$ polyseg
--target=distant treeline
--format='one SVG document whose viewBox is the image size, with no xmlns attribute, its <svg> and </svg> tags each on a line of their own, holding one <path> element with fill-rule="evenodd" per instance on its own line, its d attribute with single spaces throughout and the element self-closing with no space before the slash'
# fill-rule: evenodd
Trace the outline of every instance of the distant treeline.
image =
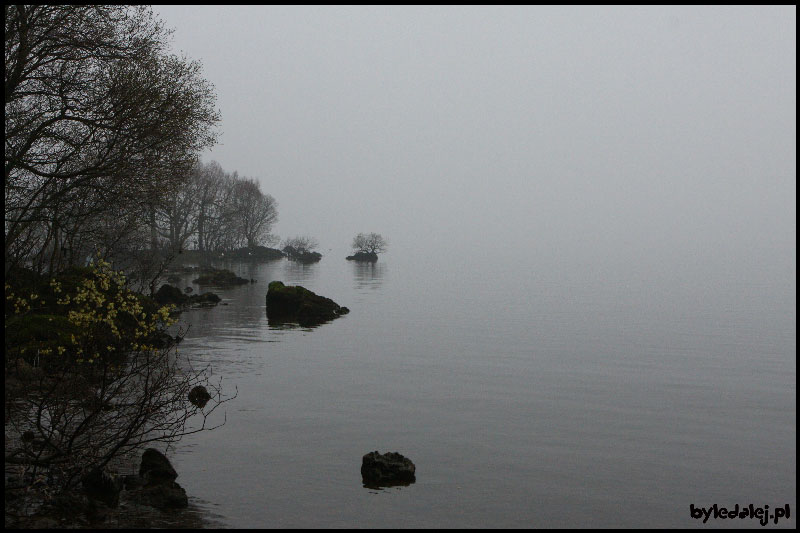
<svg viewBox="0 0 800 533">
<path fill-rule="evenodd" d="M 147 275 L 171 256 L 186 248 L 216 251 L 273 242 L 268 231 L 277 218 L 276 201 L 260 191 L 258 181 L 226 172 L 217 163 L 200 164 L 198 155 L 216 143 L 219 118 L 214 87 L 202 76 L 200 64 L 167 51 L 168 32 L 145 6 L 100 6 L 54 5 L 50 6 L 13 6 L 6 10 L 5 99 L 5 274 L 18 265 L 40 272 L 59 272 L 99 253 L 117 267 Z"/>
<path fill-rule="evenodd" d="M 262 193 L 258 181 L 239 176 L 237 172 L 229 173 L 224 171 L 218 163 L 212 162 L 207 164 L 197 163 L 189 174 L 184 186 L 154 210 L 149 226 L 151 233 L 151 248 L 178 252 L 185 249 L 195 249 L 201 251 L 222 252 L 265 244 L 277 243 L 278 239 L 270 233 L 271 226 L 277 221 L 277 203 L 271 195 Z"/>
</svg>

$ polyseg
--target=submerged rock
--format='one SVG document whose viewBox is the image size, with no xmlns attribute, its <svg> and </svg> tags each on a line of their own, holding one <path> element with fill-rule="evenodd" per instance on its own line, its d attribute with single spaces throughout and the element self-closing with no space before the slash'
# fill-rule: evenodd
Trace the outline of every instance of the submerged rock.
<svg viewBox="0 0 800 533">
<path fill-rule="evenodd" d="M 340 306 L 331 299 L 321 296 L 301 286 L 287 286 L 279 281 L 274 281 L 269 284 L 266 300 L 267 315 L 270 323 L 278 323 L 295 322 L 304 327 L 317 325 L 334 319 L 349 312 L 348 308 Z"/>
<path fill-rule="evenodd" d="M 374 451 L 363 456 L 361 470 L 362 480 L 365 487 L 376 488 L 394 486 L 406 486 L 415 482 L 415 466 L 411 460 L 396 452 L 389 452 L 384 454 Z"/>
</svg>

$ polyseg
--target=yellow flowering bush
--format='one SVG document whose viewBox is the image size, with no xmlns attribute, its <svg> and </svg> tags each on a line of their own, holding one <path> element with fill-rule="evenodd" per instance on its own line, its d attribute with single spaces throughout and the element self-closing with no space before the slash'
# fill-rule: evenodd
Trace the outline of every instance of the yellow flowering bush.
<svg viewBox="0 0 800 533">
<path fill-rule="evenodd" d="M 132 350 L 156 350 L 164 330 L 175 322 L 170 313 L 174 310 L 170 305 L 158 307 L 154 302 L 127 289 L 124 274 L 113 270 L 108 262 L 98 259 L 83 269 L 76 269 L 38 284 L 38 288 L 20 287 L 16 289 L 9 283 L 5 283 L 6 301 L 6 356 L 27 358 L 69 354 L 79 363 L 94 363 L 98 358 L 125 353 Z"/>
</svg>

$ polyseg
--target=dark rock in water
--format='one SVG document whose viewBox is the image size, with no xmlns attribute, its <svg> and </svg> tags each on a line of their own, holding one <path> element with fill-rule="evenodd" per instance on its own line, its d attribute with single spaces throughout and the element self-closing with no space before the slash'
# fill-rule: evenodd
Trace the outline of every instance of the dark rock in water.
<svg viewBox="0 0 800 533">
<path fill-rule="evenodd" d="M 330 299 L 316 294 L 301 286 L 287 286 L 279 281 L 274 281 L 269 284 L 266 300 L 267 315 L 270 324 L 291 323 L 295 322 L 304 327 L 313 326 L 329 321 L 349 312 L 348 308 L 340 306 Z"/>
<path fill-rule="evenodd" d="M 191 403 L 196 406 L 202 409 L 207 403 L 211 399 L 211 395 L 210 395 L 205 387 L 201 386 L 195 386 L 189 393 L 188 398 Z"/>
<path fill-rule="evenodd" d="M 137 488 L 135 483 L 125 483 L 133 489 L 128 492 L 127 496 L 130 501 L 164 510 L 171 509 L 184 508 L 188 506 L 188 498 L 184 489 L 174 481 L 178 475 L 166 457 L 160 452 L 151 448 L 145 451 L 142 457 L 139 473 L 143 486 Z"/>
<path fill-rule="evenodd" d="M 188 294 L 193 292 L 193 288 L 191 286 L 187 286 L 184 290 L 186 294 L 187 293 Z"/>
<path fill-rule="evenodd" d="M 395 486 L 406 486 L 415 482 L 415 465 L 407 458 L 396 452 L 389 452 L 383 455 L 376 451 L 364 455 L 362 459 L 361 473 L 364 486 L 372 488 Z"/>
<path fill-rule="evenodd" d="M 170 304 L 177 305 L 182 305 L 187 298 L 179 288 L 168 284 L 163 284 L 158 290 L 153 297 L 156 302 L 161 305 L 166 305 Z"/>
<path fill-rule="evenodd" d="M 222 269 L 222 270 L 213 269 L 213 270 L 206 272 L 198 278 L 192 281 L 200 285 L 228 286 L 248 284 L 249 280 L 240 277 L 230 271 Z"/>
<path fill-rule="evenodd" d="M 351 260 L 359 262 L 373 262 L 373 263 L 378 261 L 378 255 L 373 252 L 358 252 L 353 255 L 345 257 L 347 260 Z"/>
<path fill-rule="evenodd" d="M 189 300 L 189 305 L 197 305 L 203 307 L 211 306 L 215 305 L 221 301 L 221 298 L 214 293 L 208 292 L 203 294 L 191 296 Z"/>
<path fill-rule="evenodd" d="M 106 473 L 102 469 L 96 468 L 81 478 L 81 482 L 85 495 L 92 499 L 101 502 L 110 507 L 116 507 L 119 502 L 119 496 L 123 486 L 122 479 L 116 476 L 112 476 Z"/>
<path fill-rule="evenodd" d="M 144 480 L 146 486 L 147 485 L 172 482 L 179 476 L 165 455 L 153 448 L 148 448 L 143 454 L 138 475 Z"/>
<path fill-rule="evenodd" d="M 154 296 L 154 300 L 161 305 L 173 305 L 179 308 L 184 308 L 193 306 L 206 307 L 216 305 L 221 299 L 218 295 L 208 292 L 196 295 L 187 294 L 194 291 L 190 286 L 185 288 L 186 295 L 179 288 L 166 284 L 161 286 Z"/>
</svg>

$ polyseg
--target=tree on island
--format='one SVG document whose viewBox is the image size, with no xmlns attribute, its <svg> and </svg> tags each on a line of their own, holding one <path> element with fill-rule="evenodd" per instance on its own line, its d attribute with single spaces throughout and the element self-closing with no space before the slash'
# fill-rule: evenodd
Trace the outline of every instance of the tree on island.
<svg viewBox="0 0 800 533">
<path fill-rule="evenodd" d="M 346 258 L 349 260 L 377 262 L 377 254 L 385 252 L 388 246 L 388 244 L 380 234 L 374 233 L 366 234 L 360 233 L 353 239 L 352 247 L 356 253 Z"/>
<path fill-rule="evenodd" d="M 308 236 L 298 236 L 284 240 L 282 245 L 282 249 L 289 259 L 307 263 L 319 261 L 322 257 L 320 253 L 314 251 L 319 245 L 318 241 Z"/>
</svg>

